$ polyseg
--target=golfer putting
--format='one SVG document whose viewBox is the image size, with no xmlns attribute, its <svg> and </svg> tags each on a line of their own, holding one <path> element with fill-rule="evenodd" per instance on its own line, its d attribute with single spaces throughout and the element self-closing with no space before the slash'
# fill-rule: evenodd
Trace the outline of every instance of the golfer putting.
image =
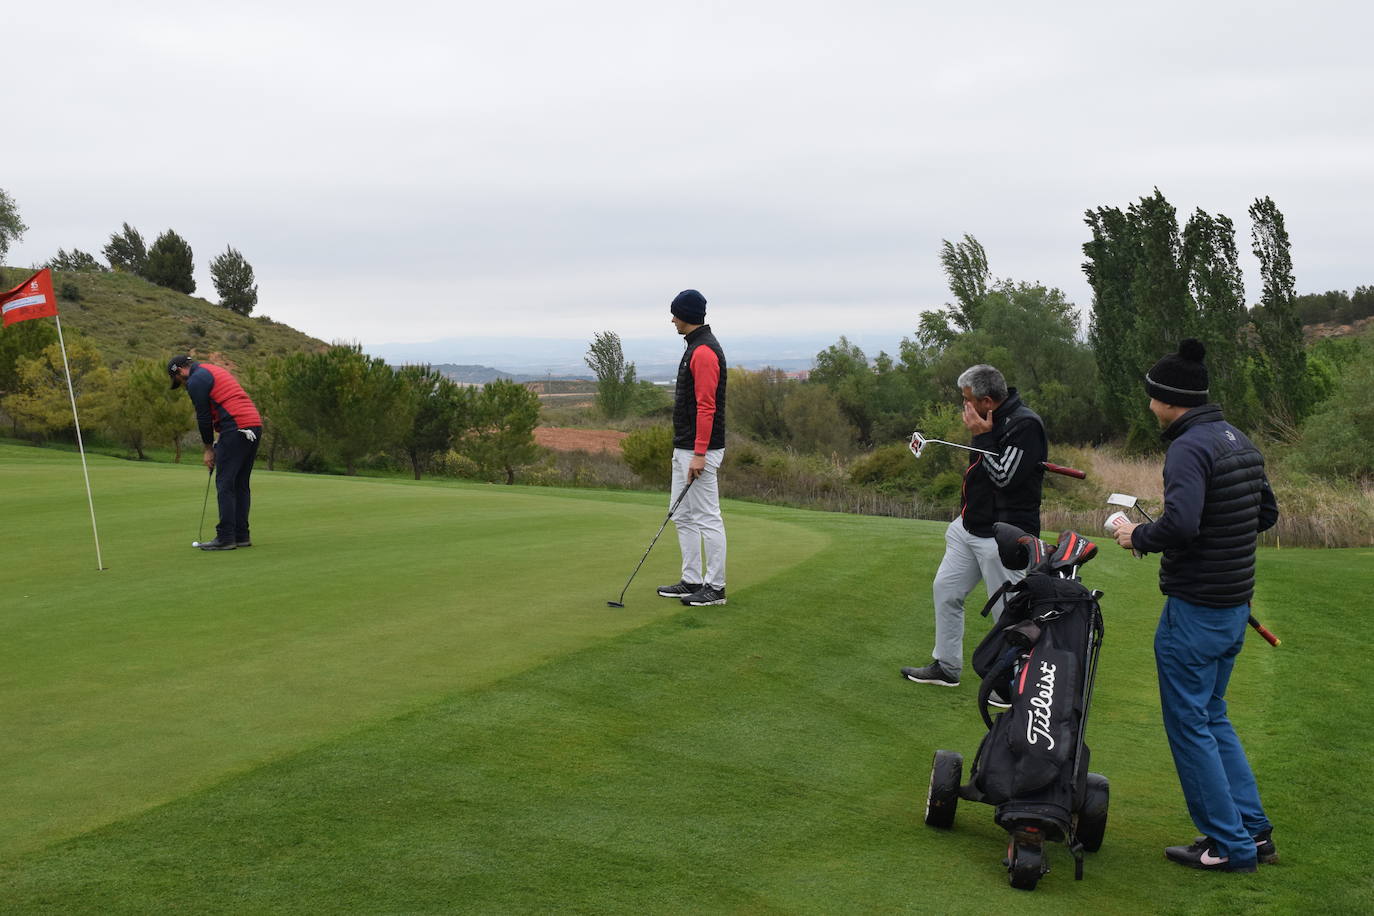
<svg viewBox="0 0 1374 916">
<path fill-rule="evenodd" d="M 204 446 L 203 464 L 215 474 L 219 516 L 215 539 L 207 541 L 196 540 L 191 546 L 207 551 L 223 551 L 252 546 L 249 524 L 251 501 L 250 478 L 260 441 L 262 421 L 256 407 L 233 375 L 222 367 L 196 361 L 187 355 L 177 355 L 170 360 L 167 367 L 172 389 L 184 386 L 195 408 L 198 426 Z"/>
</svg>

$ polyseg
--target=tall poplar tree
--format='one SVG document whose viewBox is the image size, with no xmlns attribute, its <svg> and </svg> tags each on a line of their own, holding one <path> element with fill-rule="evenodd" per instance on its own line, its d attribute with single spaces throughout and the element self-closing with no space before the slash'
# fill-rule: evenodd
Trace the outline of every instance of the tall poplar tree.
<svg viewBox="0 0 1374 916">
<path fill-rule="evenodd" d="M 1117 427 L 1126 427 L 1134 413 L 1129 407 L 1131 395 L 1140 389 L 1135 365 L 1139 357 L 1135 341 L 1136 317 L 1132 302 L 1133 280 L 1136 268 L 1134 230 L 1122 211 L 1114 207 L 1101 207 L 1086 212 L 1085 220 L 1091 231 L 1091 238 L 1083 247 L 1086 258 L 1082 266 L 1093 292 L 1093 298 L 1088 335 L 1098 366 L 1100 406 L 1104 416 Z"/>
<path fill-rule="evenodd" d="M 985 249 L 971 234 L 965 234 L 962 241 L 956 244 L 943 239 L 940 259 L 956 302 L 950 313 L 950 317 L 961 330 L 967 331 L 975 329 L 979 323 L 980 304 L 987 293 L 991 276 Z"/>
<path fill-rule="evenodd" d="M 1261 351 L 1255 382 L 1258 396 L 1268 406 L 1277 427 L 1293 427 L 1302 420 L 1314 400 L 1309 384 L 1301 322 L 1297 315 L 1295 285 L 1289 238 L 1283 216 L 1270 197 L 1255 200 L 1249 209 L 1252 225 L 1252 250 L 1259 262 L 1262 285 L 1260 300 L 1251 316 Z"/>
<path fill-rule="evenodd" d="M 1228 417 L 1247 428 L 1251 425 L 1249 390 L 1247 368 L 1252 351 L 1247 332 L 1248 319 L 1242 274 L 1239 264 L 1233 222 L 1223 214 L 1213 216 L 1198 208 L 1188 220 L 1182 235 L 1182 261 L 1197 310 L 1197 336 L 1205 345 L 1213 400 L 1225 406 Z"/>
</svg>

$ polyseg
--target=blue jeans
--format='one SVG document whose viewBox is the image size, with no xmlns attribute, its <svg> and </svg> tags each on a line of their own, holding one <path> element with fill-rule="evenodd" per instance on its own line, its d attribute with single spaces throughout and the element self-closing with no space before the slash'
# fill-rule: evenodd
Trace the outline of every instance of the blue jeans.
<svg viewBox="0 0 1374 916">
<path fill-rule="evenodd" d="M 1200 832 L 1216 841 L 1219 855 L 1228 856 L 1234 866 L 1255 862 L 1254 836 L 1271 826 L 1261 804 L 1256 782 L 1238 738 L 1228 718 L 1225 694 L 1234 662 L 1243 645 L 1249 613 L 1249 604 L 1223 609 L 1195 605 L 1174 597 L 1167 597 L 1154 642 L 1164 726 L 1190 816 Z"/>
</svg>

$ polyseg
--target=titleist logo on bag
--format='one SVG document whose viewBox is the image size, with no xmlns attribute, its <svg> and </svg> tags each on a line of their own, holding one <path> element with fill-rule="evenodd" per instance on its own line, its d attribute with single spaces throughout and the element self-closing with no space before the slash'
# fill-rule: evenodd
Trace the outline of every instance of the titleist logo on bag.
<svg viewBox="0 0 1374 916">
<path fill-rule="evenodd" d="M 1055 740 L 1051 732 L 1054 703 L 1056 666 L 1046 661 L 1041 661 L 1039 667 L 1038 679 L 1032 688 L 1036 691 L 1030 698 L 1031 713 L 1026 719 L 1026 738 L 1028 745 L 1034 746 L 1042 739 L 1048 742 L 1047 750 L 1054 750 Z"/>
</svg>

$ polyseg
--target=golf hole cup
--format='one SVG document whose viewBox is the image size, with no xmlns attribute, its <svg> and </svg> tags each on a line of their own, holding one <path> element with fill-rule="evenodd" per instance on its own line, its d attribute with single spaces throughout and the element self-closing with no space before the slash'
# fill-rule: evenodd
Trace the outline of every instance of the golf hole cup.
<svg viewBox="0 0 1374 916">
<path fill-rule="evenodd" d="M 1107 533 L 1114 536 L 1118 527 L 1123 524 L 1128 523 L 1129 519 L 1125 513 L 1119 510 L 1112 513 L 1106 520 L 1104 526 Z"/>
</svg>

